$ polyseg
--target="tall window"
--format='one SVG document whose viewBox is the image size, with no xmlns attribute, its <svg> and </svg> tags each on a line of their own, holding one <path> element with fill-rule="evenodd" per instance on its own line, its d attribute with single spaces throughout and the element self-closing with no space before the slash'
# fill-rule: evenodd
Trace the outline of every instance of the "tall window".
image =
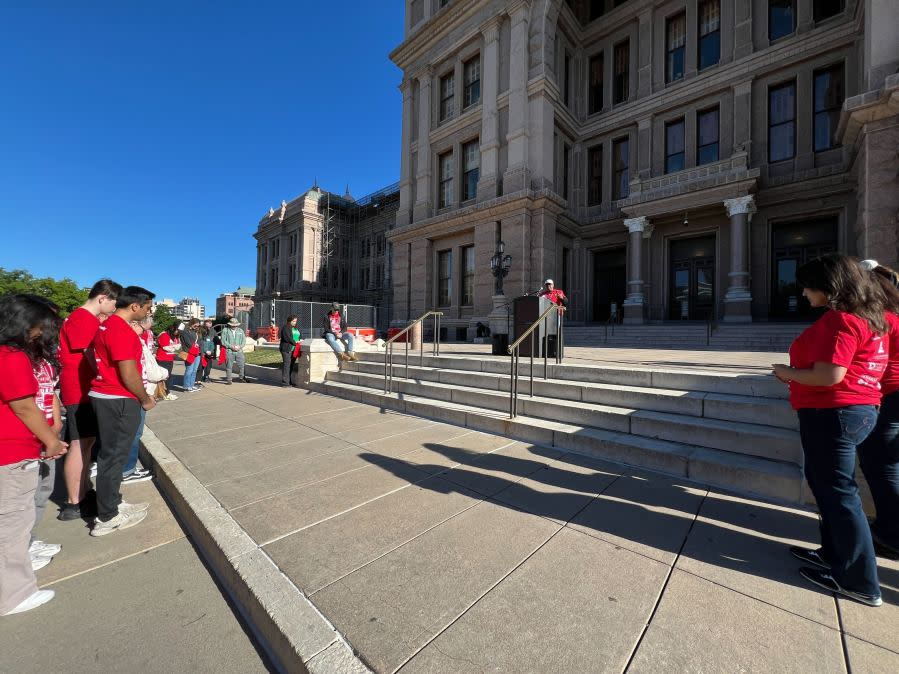
<svg viewBox="0 0 899 674">
<path fill-rule="evenodd" d="M 602 145 L 598 145 L 588 150 L 588 205 L 593 206 L 601 204 L 602 200 L 602 173 L 603 151 Z"/>
<path fill-rule="evenodd" d="M 844 0 L 814 0 L 814 21 L 819 22 L 841 13 L 844 10 L 845 4 Z"/>
<path fill-rule="evenodd" d="M 666 82 L 672 82 L 683 78 L 684 74 L 686 31 L 686 13 L 681 13 L 668 19 L 666 23 Z"/>
<path fill-rule="evenodd" d="M 562 289 L 570 288 L 570 281 L 569 277 L 570 273 L 570 255 L 571 251 L 568 247 L 563 247 L 562 252 L 562 276 L 561 280 L 562 284 Z"/>
<path fill-rule="evenodd" d="M 794 81 L 769 89 L 769 108 L 768 155 L 769 162 L 775 162 L 790 159 L 795 156 L 795 121 L 796 111 L 795 88 L 797 88 Z"/>
<path fill-rule="evenodd" d="M 475 198 L 477 193 L 477 186 L 479 178 L 480 158 L 479 142 L 477 139 L 462 146 L 463 158 L 463 170 L 462 201 L 466 201 Z"/>
<path fill-rule="evenodd" d="M 273 259 L 276 259 L 280 257 L 280 239 L 274 239 L 272 243 L 273 253 Z"/>
<path fill-rule="evenodd" d="M 449 119 L 453 116 L 454 96 L 454 75 L 451 73 L 440 79 L 440 122 Z"/>
<path fill-rule="evenodd" d="M 719 108 L 715 108 L 699 112 L 697 122 L 697 165 L 701 165 L 713 162 L 718 161 L 719 157 Z"/>
<path fill-rule="evenodd" d="M 701 70 L 718 63 L 720 59 L 720 0 L 706 0 L 699 5 L 699 33 L 698 56 L 698 68 Z"/>
<path fill-rule="evenodd" d="M 613 200 L 622 199 L 627 197 L 629 193 L 629 142 L 627 137 L 613 141 Z"/>
<path fill-rule="evenodd" d="M 474 57 L 465 63 L 463 67 L 464 86 L 463 99 L 463 108 L 467 108 L 480 102 L 481 88 L 480 63 L 479 57 Z"/>
<path fill-rule="evenodd" d="M 614 47 L 614 54 L 613 103 L 618 104 L 627 100 L 629 93 L 629 41 L 625 40 Z"/>
<path fill-rule="evenodd" d="M 773 41 L 793 33 L 795 29 L 795 0 L 769 0 L 769 41 Z"/>
<path fill-rule="evenodd" d="M 466 306 L 470 306 L 474 304 L 475 253 L 474 245 L 462 248 L 462 276 L 461 299 L 461 305 Z"/>
<path fill-rule="evenodd" d="M 293 287 L 296 281 L 296 268 L 295 264 L 290 264 L 289 267 L 289 282 L 288 280 L 289 287 Z"/>
<path fill-rule="evenodd" d="M 570 95 L 571 89 L 570 85 L 571 63 L 571 56 L 568 50 L 565 48 L 563 56 L 563 77 L 564 81 L 563 86 L 563 99 L 566 107 L 570 107 Z"/>
<path fill-rule="evenodd" d="M 571 148 L 567 143 L 563 143 L 562 152 L 562 196 L 567 200 L 569 196 L 570 160 L 570 154 Z"/>
<path fill-rule="evenodd" d="M 814 72 L 814 148 L 815 152 L 831 149 L 837 145 L 835 134 L 838 125 L 844 97 L 844 72 L 842 64 Z"/>
<path fill-rule="evenodd" d="M 602 109 L 604 93 L 603 89 L 604 75 L 604 60 L 603 53 L 601 52 L 590 58 L 589 65 L 589 92 L 588 113 L 591 114 L 598 112 Z"/>
<path fill-rule="evenodd" d="M 278 287 L 278 271 L 277 267 L 270 270 L 270 289 L 274 289 Z"/>
<path fill-rule="evenodd" d="M 438 293 L 437 302 L 438 306 L 450 306 L 452 299 L 452 250 L 438 251 L 438 278 L 437 289 Z"/>
<path fill-rule="evenodd" d="M 685 168 L 685 129 L 684 118 L 666 123 L 665 128 L 666 143 L 665 144 L 666 153 L 665 166 L 665 172 L 669 173 L 681 170 Z"/>
<path fill-rule="evenodd" d="M 438 207 L 444 208 L 452 204 L 453 200 L 453 156 L 452 152 L 448 152 L 438 157 L 439 167 L 439 184 Z"/>
</svg>

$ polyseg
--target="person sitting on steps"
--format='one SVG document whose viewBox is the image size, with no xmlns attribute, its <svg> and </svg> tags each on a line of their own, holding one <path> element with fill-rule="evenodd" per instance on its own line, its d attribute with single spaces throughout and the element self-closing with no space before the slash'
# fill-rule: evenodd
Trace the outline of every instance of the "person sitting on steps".
<svg viewBox="0 0 899 674">
<path fill-rule="evenodd" d="M 348 361 L 355 361 L 359 359 L 354 352 L 354 340 L 353 335 L 347 332 L 346 322 L 341 313 L 339 303 L 335 302 L 331 304 L 331 310 L 325 317 L 323 337 L 334 351 L 338 359 Z"/>
</svg>

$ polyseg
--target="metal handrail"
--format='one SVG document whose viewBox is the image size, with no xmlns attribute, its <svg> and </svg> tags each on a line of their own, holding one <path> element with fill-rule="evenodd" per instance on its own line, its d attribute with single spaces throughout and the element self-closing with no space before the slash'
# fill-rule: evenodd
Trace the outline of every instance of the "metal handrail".
<svg viewBox="0 0 899 674">
<path fill-rule="evenodd" d="M 530 362 L 530 396 L 533 397 L 534 365 L 534 332 L 541 322 L 544 322 L 544 338 L 545 342 L 543 350 L 544 358 L 544 380 L 548 379 L 548 335 L 545 334 L 548 330 L 548 315 L 555 310 L 557 314 L 557 331 L 556 364 L 560 364 L 562 360 L 563 348 L 563 315 L 565 311 L 565 307 L 552 304 L 507 348 L 511 358 L 510 401 L 510 418 L 517 417 L 518 372 L 520 361 L 520 345 L 529 335 L 531 339 Z"/>
<path fill-rule="evenodd" d="M 615 328 L 616 320 L 615 322 L 616 316 L 611 314 L 605 323 L 605 334 L 604 341 L 608 342 L 609 335 L 611 326 L 611 333 L 613 337 L 614 335 Z"/>
<path fill-rule="evenodd" d="M 385 354 L 384 358 L 385 368 L 385 379 L 384 390 L 386 394 L 392 392 L 393 372 L 393 344 L 401 337 L 405 335 L 416 325 L 422 322 L 430 316 L 434 316 L 434 334 L 432 348 L 432 355 L 439 356 L 440 340 L 440 319 L 444 314 L 439 311 L 431 310 L 409 323 L 405 328 L 388 339 L 385 345 Z M 409 355 L 409 338 L 405 339 L 405 367 L 404 378 L 408 379 Z M 422 342 L 420 350 L 420 366 L 423 365 L 424 344 L 422 334 Z"/>
</svg>

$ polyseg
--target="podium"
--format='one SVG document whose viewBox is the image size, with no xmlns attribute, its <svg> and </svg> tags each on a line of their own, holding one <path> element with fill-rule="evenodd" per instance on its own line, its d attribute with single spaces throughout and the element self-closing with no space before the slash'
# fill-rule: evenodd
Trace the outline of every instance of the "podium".
<svg viewBox="0 0 899 674">
<path fill-rule="evenodd" d="M 515 299 L 513 303 L 513 333 L 509 339 L 513 341 L 523 334 L 543 312 L 553 304 L 549 299 L 532 295 L 525 295 Z M 555 357 L 556 353 L 557 339 L 558 317 L 552 312 L 533 330 L 534 357 L 543 357 L 545 348 L 547 357 Z M 522 357 L 531 357 L 531 339 L 529 335 L 519 346 L 519 352 Z"/>
</svg>

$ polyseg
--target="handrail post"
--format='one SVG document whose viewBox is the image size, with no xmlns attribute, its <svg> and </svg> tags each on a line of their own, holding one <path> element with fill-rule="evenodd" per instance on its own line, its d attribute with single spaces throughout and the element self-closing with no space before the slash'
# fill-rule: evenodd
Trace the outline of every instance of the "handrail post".
<svg viewBox="0 0 899 674">
<path fill-rule="evenodd" d="M 544 331 L 543 340 L 544 368 L 544 380 L 548 379 L 548 315 L 544 317 Z"/>
<path fill-rule="evenodd" d="M 409 353 L 409 344 L 408 333 L 405 342 L 405 372 L 404 376 L 408 381 Z"/>
<path fill-rule="evenodd" d="M 534 378 L 533 374 L 534 366 L 534 331 L 531 334 L 531 344 L 530 367 L 529 373 L 530 375 L 530 396 L 533 397 L 534 393 Z"/>
<path fill-rule="evenodd" d="M 514 408 L 513 404 L 514 394 L 514 348 L 513 351 L 510 355 L 510 400 L 509 404 L 510 418 L 514 418 Z"/>
</svg>

